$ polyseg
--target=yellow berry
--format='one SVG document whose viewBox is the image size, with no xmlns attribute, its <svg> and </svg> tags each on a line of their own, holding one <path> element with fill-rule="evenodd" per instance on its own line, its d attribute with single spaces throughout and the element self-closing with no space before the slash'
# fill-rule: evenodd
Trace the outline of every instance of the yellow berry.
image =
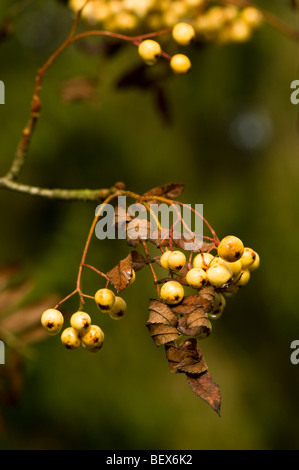
<svg viewBox="0 0 299 470">
<path fill-rule="evenodd" d="M 207 279 L 211 285 L 215 286 L 216 287 L 220 287 L 227 283 L 232 277 L 233 275 L 232 271 L 229 266 L 224 263 L 216 263 L 208 268 L 206 272 L 207 274 Z"/>
<path fill-rule="evenodd" d="M 247 269 L 251 272 L 256 270 L 259 267 L 260 263 L 260 258 L 258 253 L 256 252 L 255 251 L 256 258 L 255 256 L 255 261 L 250 265 L 249 265 Z"/>
<path fill-rule="evenodd" d="M 226 305 L 226 301 L 222 293 L 219 293 L 215 292 L 214 306 L 213 307 L 212 311 L 208 313 L 208 317 L 211 319 L 215 320 L 219 319 L 222 315 L 225 307 Z"/>
<path fill-rule="evenodd" d="M 193 266 L 194 268 L 198 268 L 205 269 L 206 270 L 213 259 L 214 257 L 212 254 L 208 253 L 200 253 L 196 255 L 193 261 Z"/>
<path fill-rule="evenodd" d="M 97 351 L 102 348 L 104 340 L 104 335 L 103 331 L 99 326 L 91 324 L 87 329 L 81 337 L 81 341 L 83 346 L 90 351 Z"/>
<path fill-rule="evenodd" d="M 117 320 L 122 318 L 127 308 L 127 307 L 126 303 L 124 299 L 118 296 L 116 296 L 114 305 L 111 311 L 109 311 L 109 316 L 113 319 Z"/>
<path fill-rule="evenodd" d="M 160 44 L 156 41 L 149 39 L 142 41 L 138 47 L 138 52 L 140 56 L 147 65 L 154 65 L 157 61 L 158 59 L 161 55 L 161 48 Z"/>
<path fill-rule="evenodd" d="M 176 54 L 171 58 L 170 62 L 170 66 L 175 74 L 180 75 L 185 74 L 190 70 L 191 66 L 191 62 L 189 58 L 186 55 L 182 54 Z"/>
<path fill-rule="evenodd" d="M 111 290 L 106 288 L 102 288 L 97 291 L 95 295 L 95 301 L 99 309 L 104 312 L 107 312 L 112 309 L 113 306 L 115 301 L 115 295 Z"/>
<path fill-rule="evenodd" d="M 250 38 L 251 34 L 251 29 L 247 22 L 242 19 L 236 19 L 230 26 L 230 38 L 232 41 L 241 42 L 247 41 Z"/>
<path fill-rule="evenodd" d="M 179 282 L 175 281 L 169 281 L 164 284 L 163 285 L 160 292 L 160 296 L 163 301 L 164 301 L 168 304 L 176 304 L 178 303 L 183 299 L 184 295 L 184 289 L 182 285 Z"/>
<path fill-rule="evenodd" d="M 206 282 L 207 274 L 206 276 L 206 271 L 200 268 L 193 268 L 188 271 L 188 272 L 186 276 L 186 280 L 189 286 L 193 287 L 194 288 L 201 288 L 204 284 Z"/>
<path fill-rule="evenodd" d="M 130 286 L 135 282 L 136 278 L 136 273 L 134 269 L 132 269 L 131 276 L 130 280 L 127 286 L 128 287 Z"/>
<path fill-rule="evenodd" d="M 81 331 L 87 328 L 91 323 L 91 319 L 88 313 L 82 311 L 78 311 L 71 316 L 70 323 L 72 327 L 78 331 Z"/>
<path fill-rule="evenodd" d="M 181 22 L 175 25 L 172 30 L 172 36 L 175 41 L 179 44 L 183 46 L 187 45 L 193 40 L 195 36 L 195 32 L 193 26 L 187 23 Z"/>
<path fill-rule="evenodd" d="M 166 251 L 161 255 L 160 259 L 160 263 L 163 268 L 168 270 L 169 268 L 168 263 L 168 259 L 171 253 L 172 253 L 169 249 L 168 251 Z"/>
<path fill-rule="evenodd" d="M 229 235 L 222 239 L 219 245 L 218 246 L 218 256 L 220 256 L 224 261 L 233 262 L 239 260 L 243 254 L 244 250 L 244 246 L 241 240 L 235 236 Z"/>
<path fill-rule="evenodd" d="M 223 291 L 223 295 L 226 297 L 231 297 L 235 296 L 238 292 L 240 288 L 240 286 L 237 286 L 233 284 L 232 285 L 228 287 Z"/>
<path fill-rule="evenodd" d="M 46 309 L 48 310 L 44 311 L 41 317 L 41 323 L 43 327 L 44 327 L 48 334 L 53 335 L 55 335 L 59 333 L 62 327 L 64 322 L 64 318 L 62 314 L 59 310 L 55 309 Z"/>
<path fill-rule="evenodd" d="M 168 258 L 168 266 L 169 270 L 173 271 L 177 271 L 181 270 L 184 266 L 186 262 L 186 257 L 184 253 L 180 251 L 172 251 L 174 252 L 170 252 L 170 254 Z"/>
<path fill-rule="evenodd" d="M 263 15 L 261 11 L 254 7 L 247 7 L 245 8 L 244 8 L 241 14 L 242 19 L 251 27 L 254 28 L 259 27 L 263 21 Z"/>
<path fill-rule="evenodd" d="M 242 265 L 241 260 L 239 260 L 232 262 L 225 261 L 220 257 L 217 256 L 211 261 L 209 266 L 211 266 L 217 263 L 223 263 L 230 267 L 234 276 L 238 274 L 239 274 L 242 269 Z"/>
<path fill-rule="evenodd" d="M 253 249 L 246 247 L 245 246 L 243 254 L 241 258 L 242 267 L 245 269 L 247 269 L 255 262 L 256 258 L 256 253 Z"/>
<path fill-rule="evenodd" d="M 249 282 L 250 278 L 250 273 L 248 269 L 243 269 L 245 270 L 242 270 L 235 283 L 235 286 L 240 287 L 244 286 L 245 285 Z"/>
<path fill-rule="evenodd" d="M 76 329 L 72 327 L 68 327 L 62 332 L 61 337 L 61 341 L 64 346 L 68 349 L 76 349 L 81 345 L 79 333 Z"/>
</svg>

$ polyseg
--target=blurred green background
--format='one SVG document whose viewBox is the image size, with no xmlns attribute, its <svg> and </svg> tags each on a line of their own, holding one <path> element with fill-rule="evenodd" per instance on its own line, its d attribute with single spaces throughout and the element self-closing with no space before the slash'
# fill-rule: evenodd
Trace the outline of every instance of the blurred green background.
<svg viewBox="0 0 299 470">
<path fill-rule="evenodd" d="M 0 449 L 298 449 L 299 367 L 290 362 L 291 342 L 299 338 L 298 239 L 299 170 L 298 135 L 298 108 L 290 102 L 290 83 L 299 77 L 298 45 L 266 25 L 246 44 L 186 49 L 192 63 L 192 72 L 183 77 L 168 76 L 161 82 L 171 119 L 167 122 L 158 110 L 151 89 L 120 88 L 116 85 L 124 75 L 141 62 L 132 45 L 126 46 L 107 59 L 97 53 L 89 54 L 78 44 L 68 48 L 47 73 L 42 92 L 42 115 L 32 142 L 28 163 L 21 177 L 22 182 L 48 187 L 85 188 L 111 187 L 119 179 L 131 190 L 142 193 L 155 186 L 170 182 L 183 182 L 186 188 L 180 200 L 190 204 L 203 203 L 205 215 L 220 237 L 233 233 L 261 254 L 261 267 L 252 276 L 250 283 L 228 302 L 223 317 L 213 324 L 213 334 L 201 344 L 210 371 L 222 394 L 222 409 L 220 418 L 209 406 L 193 394 L 183 376 L 170 374 L 164 351 L 156 348 L 146 328 L 149 298 L 156 294 L 149 271 L 140 271 L 134 285 L 123 294 L 129 306 L 125 319 L 117 322 L 101 317 L 90 300 L 86 307 L 96 322 L 102 325 L 106 335 L 105 345 L 99 354 L 64 350 L 58 336 L 36 344 L 34 359 L 24 359 L 24 385 L 18 401 L 10 405 L 0 404 L 6 427 L 0 435 Z M 74 289 L 77 269 L 96 204 L 54 202 L 2 190 L 0 196 L 1 225 L 0 238 L 0 263 L 20 262 L 22 276 L 34 280 L 34 290 L 28 302 L 55 292 L 61 298 Z M 14 21 L 12 34 L 0 44 L 0 78 L 6 84 L 6 103 L 0 107 L 0 174 L 8 170 L 17 143 L 28 116 L 36 71 L 65 38 L 71 26 L 72 15 L 61 2 L 32 1 Z M 88 261 L 106 272 L 130 251 L 124 242 L 93 240 Z M 96 97 L 93 102 L 64 102 L 61 92 L 63 83 L 79 75 L 97 79 Z M 261 3 L 295 26 L 295 16 L 287 2 L 269 0 Z M 87 292 L 92 293 L 103 285 L 94 273 L 87 273 L 84 283 Z M 67 314 L 77 308 L 76 298 L 66 304 Z M 1 1 L 1 17 L 11 2 Z"/>
</svg>

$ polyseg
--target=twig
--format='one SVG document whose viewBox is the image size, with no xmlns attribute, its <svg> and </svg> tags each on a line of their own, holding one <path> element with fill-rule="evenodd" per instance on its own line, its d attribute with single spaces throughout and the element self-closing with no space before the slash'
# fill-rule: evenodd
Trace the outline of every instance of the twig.
<svg viewBox="0 0 299 470">
<path fill-rule="evenodd" d="M 49 199 L 55 199 L 69 201 L 98 201 L 103 200 L 110 195 L 117 191 L 117 188 L 86 189 L 72 189 L 52 188 L 54 189 L 47 188 L 43 188 L 20 183 L 13 181 L 6 177 L 2 177 L 0 180 L 0 188 L 7 189 L 18 192 L 27 194 L 33 196 L 38 196 Z"/>
</svg>

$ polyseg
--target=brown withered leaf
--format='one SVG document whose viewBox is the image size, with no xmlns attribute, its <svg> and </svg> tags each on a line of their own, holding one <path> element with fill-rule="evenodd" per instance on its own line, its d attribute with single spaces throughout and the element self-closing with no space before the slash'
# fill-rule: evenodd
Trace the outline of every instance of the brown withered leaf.
<svg viewBox="0 0 299 470">
<path fill-rule="evenodd" d="M 173 313 L 171 308 L 166 304 L 158 300 L 154 299 L 151 299 L 149 309 L 150 313 L 148 321 L 150 323 L 159 323 L 168 324 L 173 326 L 177 326 L 178 320 L 177 316 Z"/>
<path fill-rule="evenodd" d="M 153 199 L 154 200 L 147 201 L 148 204 L 159 204 L 162 202 L 161 201 L 154 199 L 155 196 L 158 197 L 164 197 L 168 199 L 174 200 L 178 198 L 180 196 L 184 189 L 184 184 L 176 183 L 171 183 L 155 187 L 143 194 L 145 196 L 153 196 Z"/>
<path fill-rule="evenodd" d="M 156 346 L 160 346 L 176 340 L 179 336 L 179 333 L 176 327 L 170 325 L 160 324 L 148 324 L 146 325 L 152 338 L 156 345 Z"/>
<path fill-rule="evenodd" d="M 12 405 L 16 403 L 21 395 L 23 389 L 24 381 L 24 366 L 23 361 L 20 355 L 16 350 L 10 349 L 8 354 L 6 354 L 5 363 L 5 367 L 0 368 L 0 402 L 4 403 L 7 405 Z"/>
<path fill-rule="evenodd" d="M 214 292 L 214 288 L 211 286 L 205 286 L 200 290 L 198 294 L 194 295 L 187 296 L 183 299 L 181 303 L 172 307 L 172 311 L 177 315 L 188 315 L 199 308 L 202 308 L 205 313 L 209 313 L 213 308 Z"/>
<path fill-rule="evenodd" d="M 154 101 L 159 112 L 163 120 L 166 124 L 171 124 L 172 122 L 172 116 L 166 94 L 165 89 L 158 85 L 156 85 L 153 89 L 154 97 Z"/>
<path fill-rule="evenodd" d="M 42 312 L 51 305 L 55 305 L 58 299 L 56 295 L 47 296 L 34 302 L 26 302 L 26 297 L 33 289 L 33 285 L 30 279 L 20 280 L 16 282 L 15 278 L 21 268 L 13 268 L 10 266 L 0 268 L 0 282 L 1 286 L 0 291 L 0 337 L 10 350 L 16 350 L 22 353 L 29 352 L 29 345 L 38 341 L 45 339 L 47 336 L 41 324 L 40 320 Z"/>
<path fill-rule="evenodd" d="M 178 322 L 178 317 L 174 314 L 169 306 L 158 300 L 153 299 L 150 301 L 149 312 L 150 310 L 148 321 L 146 325 L 156 345 L 159 346 L 174 341 L 179 337 L 179 333 L 176 327 Z"/>
<path fill-rule="evenodd" d="M 190 387 L 193 392 L 199 397 L 209 404 L 217 413 L 220 417 L 221 399 L 220 388 L 214 381 L 209 371 L 208 370 L 200 374 L 192 374 L 186 373 L 187 380 Z"/>
<path fill-rule="evenodd" d="M 178 327 L 178 331 L 182 334 L 188 336 L 197 336 L 203 334 L 207 336 L 211 334 L 212 329 L 211 324 L 207 316 L 204 312 L 203 308 L 198 308 L 188 315 L 183 316 L 179 321 Z"/>
<path fill-rule="evenodd" d="M 141 239 L 146 240 L 150 239 L 152 229 L 151 224 L 149 220 L 135 217 L 131 223 L 127 224 L 126 231 L 127 244 L 130 246 L 135 247 L 139 244 Z"/>
<path fill-rule="evenodd" d="M 173 243 L 177 248 L 188 251 L 191 251 L 195 253 L 200 252 L 206 252 L 214 246 L 212 243 L 209 243 L 203 242 L 202 237 L 199 237 L 193 234 L 193 235 L 185 233 L 181 233 L 179 237 L 173 236 Z"/>
<path fill-rule="evenodd" d="M 208 368 L 201 351 L 198 346 L 196 339 L 192 338 L 186 340 L 178 346 L 174 343 L 165 345 L 166 356 L 168 360 L 170 368 L 171 373 L 180 373 L 199 374 L 207 370 Z"/>
<path fill-rule="evenodd" d="M 118 205 L 115 208 L 115 215 L 114 222 L 116 227 L 118 227 L 120 225 L 124 225 L 132 220 L 132 217 L 127 213 L 127 209 Z"/>
<path fill-rule="evenodd" d="M 40 322 L 41 313 L 52 305 L 57 304 L 57 296 L 50 296 L 38 301 L 14 310 L 0 319 L 0 329 L 7 331 L 16 336 L 19 344 L 35 343 L 46 338 L 46 333 Z"/>
<path fill-rule="evenodd" d="M 146 259 L 137 251 L 133 250 L 131 252 L 132 266 L 135 271 L 136 272 L 142 269 L 147 263 Z"/>
<path fill-rule="evenodd" d="M 137 252 L 133 250 L 127 256 L 127 257 L 120 261 L 117 265 L 105 274 L 118 293 L 125 289 L 128 285 L 132 277 L 133 270 L 139 270 L 146 265 L 146 260 Z"/>
<path fill-rule="evenodd" d="M 61 88 L 61 97 L 63 101 L 67 103 L 76 101 L 78 102 L 83 101 L 87 102 L 87 101 L 91 102 L 96 99 L 97 91 L 98 80 L 96 78 L 84 76 L 79 76 L 70 79 L 64 82 Z"/>
</svg>

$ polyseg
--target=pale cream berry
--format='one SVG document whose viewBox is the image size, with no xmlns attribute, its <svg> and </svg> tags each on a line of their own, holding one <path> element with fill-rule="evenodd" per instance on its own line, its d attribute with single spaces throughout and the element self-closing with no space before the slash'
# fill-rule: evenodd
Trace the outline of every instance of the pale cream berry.
<svg viewBox="0 0 299 470">
<path fill-rule="evenodd" d="M 172 30 L 172 36 L 175 41 L 180 45 L 184 46 L 187 45 L 194 39 L 195 35 L 195 31 L 193 27 L 189 24 L 184 22 L 180 22 L 175 25 Z"/>
<path fill-rule="evenodd" d="M 78 331 L 82 331 L 88 327 L 91 323 L 91 318 L 88 313 L 82 311 L 78 311 L 71 316 L 70 321 L 71 326 Z"/>
<path fill-rule="evenodd" d="M 255 261 L 250 265 L 249 265 L 247 269 L 251 272 L 256 270 L 259 267 L 260 263 L 260 257 L 258 253 L 256 252 L 255 251 L 256 258 L 255 256 Z"/>
<path fill-rule="evenodd" d="M 204 269 L 206 270 L 213 259 L 214 257 L 212 254 L 208 253 L 200 253 L 196 255 L 192 263 L 194 268 L 199 268 Z"/>
<path fill-rule="evenodd" d="M 112 309 L 113 306 L 115 301 L 115 295 L 110 289 L 106 288 L 102 288 L 97 291 L 95 295 L 95 301 L 99 309 L 104 312 L 107 312 Z"/>
<path fill-rule="evenodd" d="M 238 17 L 230 26 L 230 38 L 232 41 L 239 42 L 244 42 L 248 40 L 250 38 L 251 34 L 251 29 L 248 23 L 242 19 Z"/>
<path fill-rule="evenodd" d="M 160 298 L 168 304 L 173 304 L 173 305 L 178 303 L 183 299 L 184 295 L 184 289 L 182 285 L 179 282 L 175 281 L 169 281 L 164 284 L 163 285 L 160 291 Z"/>
<path fill-rule="evenodd" d="M 263 20 L 263 15 L 261 11 L 254 7 L 247 7 L 242 10 L 241 15 L 242 18 L 250 27 L 255 28 L 259 27 L 262 24 Z"/>
<path fill-rule="evenodd" d="M 46 309 L 48 310 L 44 311 L 41 317 L 41 323 L 49 335 L 55 335 L 59 333 L 62 327 L 64 322 L 64 318 L 62 314 L 59 310 L 55 309 Z"/>
<path fill-rule="evenodd" d="M 240 286 L 235 286 L 237 285 L 233 284 L 232 285 L 228 287 L 223 291 L 223 295 L 226 297 L 231 297 L 235 296 L 238 292 L 240 288 Z"/>
<path fill-rule="evenodd" d="M 224 309 L 226 305 L 226 301 L 225 298 L 222 293 L 215 292 L 215 296 L 214 303 L 212 311 L 208 313 L 208 317 L 213 320 L 217 320 L 218 319 L 222 316 Z"/>
<path fill-rule="evenodd" d="M 95 352 L 102 348 L 104 340 L 104 333 L 102 329 L 97 325 L 91 324 L 87 329 L 81 337 L 81 342 L 84 347 L 88 350 L 94 352 Z"/>
<path fill-rule="evenodd" d="M 244 286 L 249 282 L 250 278 L 250 273 L 248 269 L 245 269 L 241 271 L 241 272 L 238 276 L 235 282 L 235 286 L 239 287 L 243 287 Z"/>
<path fill-rule="evenodd" d="M 131 273 L 131 277 L 129 282 L 127 286 L 128 287 L 129 287 L 135 282 L 136 278 L 136 273 L 134 269 L 132 269 Z"/>
<path fill-rule="evenodd" d="M 173 72 L 178 75 L 182 75 L 187 73 L 190 70 L 191 66 L 191 62 L 189 58 L 186 55 L 182 54 L 176 54 L 171 58 L 170 62 L 170 66 Z"/>
<path fill-rule="evenodd" d="M 161 54 L 162 53 L 160 44 L 156 41 L 149 39 L 142 41 L 138 47 L 138 52 L 140 56 L 147 65 L 154 65 L 157 61 Z"/>
<path fill-rule="evenodd" d="M 109 311 L 109 316 L 113 319 L 117 320 L 122 318 L 124 315 L 127 308 L 127 305 L 125 301 L 122 297 L 118 296 L 116 296 L 114 305 L 111 311 Z"/>
<path fill-rule="evenodd" d="M 75 349 L 79 348 L 81 344 L 79 332 L 74 328 L 73 327 L 69 327 L 65 329 L 64 329 L 61 335 L 61 341 L 64 346 L 68 349 Z"/>
<path fill-rule="evenodd" d="M 197 289 L 202 287 L 205 284 L 207 277 L 206 271 L 200 268 L 191 268 L 186 275 L 186 280 L 189 286 L 190 286 Z"/>
<path fill-rule="evenodd" d="M 248 247 L 245 247 L 244 250 L 243 254 L 241 258 L 242 267 L 245 269 L 247 269 L 255 262 L 256 258 L 256 252 L 252 249 Z"/>
<path fill-rule="evenodd" d="M 211 266 L 218 263 L 227 264 L 225 265 L 229 266 L 232 271 L 233 275 L 234 276 L 240 273 L 242 269 L 242 265 L 241 260 L 236 260 L 238 261 L 232 262 L 224 261 L 221 257 L 217 256 L 211 261 L 210 266 Z"/>
<path fill-rule="evenodd" d="M 168 259 L 171 253 L 172 253 L 169 249 L 168 251 L 166 251 L 161 255 L 160 259 L 160 263 L 163 268 L 168 270 L 169 268 L 168 263 Z"/>
<path fill-rule="evenodd" d="M 208 268 L 206 272 L 207 274 L 207 279 L 212 286 L 216 287 L 220 287 L 227 283 L 231 278 L 232 280 L 233 275 L 232 271 L 229 266 L 224 263 L 217 263 L 212 266 Z"/>
<path fill-rule="evenodd" d="M 219 256 L 224 260 L 229 262 L 233 262 L 239 260 L 243 254 L 244 250 L 244 246 L 242 241 L 239 238 L 232 235 L 229 235 L 222 239 L 218 246 L 218 256 Z"/>
<path fill-rule="evenodd" d="M 186 263 L 186 257 L 184 253 L 180 251 L 172 251 L 169 256 L 168 259 L 168 266 L 169 270 L 174 271 L 179 271 L 183 268 Z"/>
</svg>

